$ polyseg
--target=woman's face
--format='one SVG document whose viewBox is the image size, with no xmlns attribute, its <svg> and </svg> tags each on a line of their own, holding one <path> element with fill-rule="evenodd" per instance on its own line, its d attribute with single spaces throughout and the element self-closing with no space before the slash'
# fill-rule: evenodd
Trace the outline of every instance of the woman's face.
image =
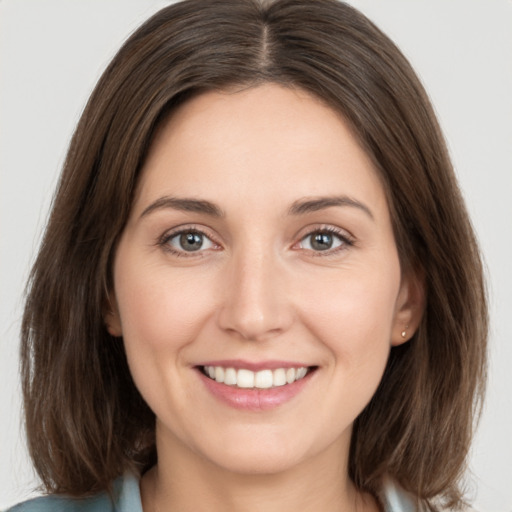
<svg viewBox="0 0 512 512">
<path fill-rule="evenodd" d="M 123 336 L 130 368 L 136 385 L 156 415 L 158 446 L 237 472 L 277 472 L 310 460 L 347 454 L 353 422 L 372 397 L 382 376 L 391 346 L 406 341 L 400 334 L 412 320 L 413 287 L 401 274 L 385 193 L 371 162 L 339 115 L 306 93 L 270 84 L 234 93 L 206 93 L 181 106 L 158 133 L 145 164 L 132 212 L 118 247 L 114 264 L 113 312 L 108 319 L 110 332 Z"/>
</svg>

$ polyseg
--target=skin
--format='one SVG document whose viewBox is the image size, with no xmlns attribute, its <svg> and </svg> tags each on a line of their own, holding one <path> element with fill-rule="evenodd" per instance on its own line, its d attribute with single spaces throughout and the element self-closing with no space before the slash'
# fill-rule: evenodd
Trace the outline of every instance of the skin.
<svg viewBox="0 0 512 512">
<path fill-rule="evenodd" d="M 141 487 L 144 510 L 215 511 L 378 510 L 375 499 L 358 493 L 347 476 L 348 453 L 353 422 L 372 397 L 382 377 L 391 346 L 405 342 L 412 336 L 421 316 L 422 292 L 414 276 L 402 276 L 385 193 L 371 161 L 356 141 L 341 116 L 304 91 L 268 84 L 240 91 L 206 93 L 182 105 L 159 130 L 146 160 L 131 215 L 117 249 L 114 265 L 114 287 L 107 322 L 110 333 L 123 337 L 133 380 L 157 417 L 158 465 L 142 478 Z M 228 359 L 297 361 L 316 368 L 301 391 L 286 403 L 267 411 L 243 411 L 224 404 L 210 394 L 195 367 L 202 362 Z M 211 201 L 222 213 L 221 217 L 198 211 L 185 211 L 160 199 L 168 197 Z M 203 247 L 194 253 L 181 248 L 175 228 L 204 232 Z M 289 212 L 299 202 L 335 197 L 346 200 L 341 204 Z M 314 250 L 311 234 L 333 229 L 333 249 Z"/>
</svg>

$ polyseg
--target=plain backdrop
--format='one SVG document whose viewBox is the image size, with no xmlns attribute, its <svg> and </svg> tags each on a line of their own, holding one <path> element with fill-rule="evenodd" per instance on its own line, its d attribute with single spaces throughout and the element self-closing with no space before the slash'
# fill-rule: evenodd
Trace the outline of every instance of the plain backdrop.
<svg viewBox="0 0 512 512">
<path fill-rule="evenodd" d="M 99 75 L 122 42 L 140 23 L 166 2 L 147 0 L 0 0 L 0 352 L 0 509 L 30 496 L 37 483 L 27 456 L 23 437 L 17 352 L 24 283 L 41 237 L 52 195 L 72 132 L 87 98 Z M 359 8 L 383 29 L 402 49 L 421 77 L 437 110 L 483 251 L 488 270 L 492 324 L 490 381 L 485 411 L 474 443 L 468 479 L 470 496 L 474 498 L 477 509 L 483 512 L 512 512 L 512 347 L 510 322 L 512 314 L 512 0 L 351 0 L 351 4 Z"/>
</svg>

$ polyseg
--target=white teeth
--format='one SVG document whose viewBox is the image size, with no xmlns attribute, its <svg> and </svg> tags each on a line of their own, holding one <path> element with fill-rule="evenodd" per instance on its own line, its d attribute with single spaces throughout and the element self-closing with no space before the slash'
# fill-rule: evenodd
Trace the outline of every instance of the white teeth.
<svg viewBox="0 0 512 512">
<path fill-rule="evenodd" d="M 307 368 L 303 367 L 299 368 L 298 367 L 296 374 L 296 380 L 302 379 L 306 375 L 307 371 Z"/>
<path fill-rule="evenodd" d="M 225 371 L 224 382 L 225 384 L 230 385 L 236 385 L 237 383 L 237 373 L 235 369 L 233 368 L 227 368 Z"/>
<path fill-rule="evenodd" d="M 230 367 L 226 368 L 219 366 L 204 366 L 204 373 L 212 379 L 220 383 L 241 388 L 248 388 L 267 389 L 273 387 L 277 387 L 292 383 L 303 378 L 308 374 L 308 367 L 288 368 L 280 368 L 273 370 L 267 369 L 256 372 L 246 369 L 240 369 L 236 370 Z"/>
<path fill-rule="evenodd" d="M 255 387 L 260 388 L 268 388 L 272 387 L 273 383 L 273 372 L 270 370 L 264 370 L 258 371 L 255 375 Z"/>
<path fill-rule="evenodd" d="M 223 383 L 224 381 L 224 369 L 221 367 L 215 367 L 215 380 L 220 383 Z"/>
<path fill-rule="evenodd" d="M 277 387 L 278 386 L 282 386 L 286 384 L 286 373 L 285 369 L 282 368 L 274 370 L 273 375 L 273 385 Z"/>
<path fill-rule="evenodd" d="M 241 369 L 237 373 L 237 386 L 241 388 L 250 388 L 254 387 L 255 374 L 251 370 Z"/>
</svg>

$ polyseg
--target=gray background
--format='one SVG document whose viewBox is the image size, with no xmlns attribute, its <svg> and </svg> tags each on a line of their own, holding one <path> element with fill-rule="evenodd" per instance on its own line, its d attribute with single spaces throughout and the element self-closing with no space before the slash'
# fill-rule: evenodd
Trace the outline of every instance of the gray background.
<svg viewBox="0 0 512 512">
<path fill-rule="evenodd" d="M 438 112 L 467 203 L 480 239 L 488 270 L 492 318 L 490 383 L 485 411 L 475 440 L 468 477 L 469 494 L 481 512 L 512 512 L 512 346 L 509 322 L 512 311 L 512 1 L 505 0 L 351 0 L 351 4 L 361 9 L 399 44 L 421 77 Z M 18 336 L 23 286 L 41 236 L 53 192 L 71 134 L 90 91 L 107 63 L 126 36 L 165 2 L 145 0 L 0 0 L 0 414 L 0 508 L 33 495 L 32 489 L 37 483 L 26 454 L 20 416 L 20 397 L 17 373 Z"/>
</svg>

